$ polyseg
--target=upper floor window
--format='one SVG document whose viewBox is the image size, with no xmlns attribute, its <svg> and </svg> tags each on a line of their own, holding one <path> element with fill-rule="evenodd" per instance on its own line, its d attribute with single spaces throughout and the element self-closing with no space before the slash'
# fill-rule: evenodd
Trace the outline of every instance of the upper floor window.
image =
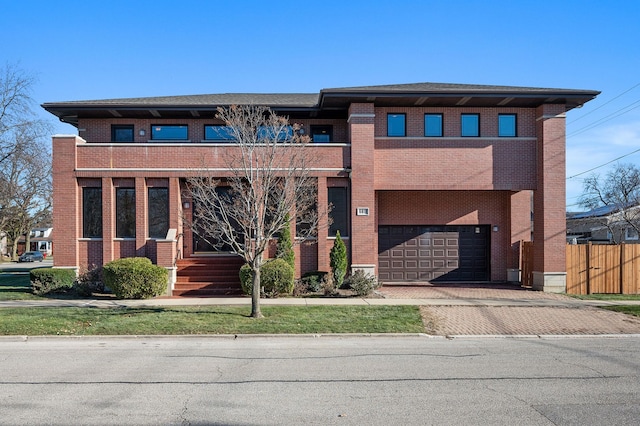
<svg viewBox="0 0 640 426">
<path fill-rule="evenodd" d="M 205 125 L 205 140 L 226 141 L 231 141 L 235 140 L 235 136 L 233 134 L 233 130 L 231 126 L 219 125 Z"/>
<path fill-rule="evenodd" d="M 394 137 L 402 137 L 406 136 L 406 114 L 402 113 L 397 113 L 393 114 L 387 114 L 387 136 Z"/>
<path fill-rule="evenodd" d="M 461 114 L 461 136 L 466 137 L 477 137 L 480 135 L 479 128 L 479 114 Z"/>
<path fill-rule="evenodd" d="M 514 137 L 517 135 L 516 126 L 516 114 L 498 114 L 498 135 L 501 137 Z"/>
<path fill-rule="evenodd" d="M 315 143 L 325 143 L 333 141 L 333 126 L 329 125 L 311 125 L 310 128 L 312 141 Z"/>
<path fill-rule="evenodd" d="M 152 125 L 151 129 L 152 133 L 152 139 L 157 140 L 188 140 L 188 126 L 184 125 Z"/>
<path fill-rule="evenodd" d="M 82 206 L 83 238 L 102 238 L 102 187 L 82 187 Z"/>
<path fill-rule="evenodd" d="M 111 125 L 111 142 L 134 142 L 134 125 Z"/>
<path fill-rule="evenodd" d="M 293 137 L 293 127 L 288 125 L 288 126 L 277 127 L 261 126 L 258 129 L 258 141 L 262 140 L 266 142 L 276 141 L 281 142 L 290 141 Z"/>
<path fill-rule="evenodd" d="M 425 114 L 424 124 L 425 132 L 425 137 L 443 137 L 443 114 Z"/>
</svg>

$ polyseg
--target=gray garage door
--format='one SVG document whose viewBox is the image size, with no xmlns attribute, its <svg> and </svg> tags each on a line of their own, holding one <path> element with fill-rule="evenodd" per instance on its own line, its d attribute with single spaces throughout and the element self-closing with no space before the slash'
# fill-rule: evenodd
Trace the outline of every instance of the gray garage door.
<svg viewBox="0 0 640 426">
<path fill-rule="evenodd" d="M 489 277 L 489 255 L 490 239 L 489 226 L 379 226 L 379 277 L 381 281 L 393 282 L 416 281 L 487 281 Z"/>
</svg>

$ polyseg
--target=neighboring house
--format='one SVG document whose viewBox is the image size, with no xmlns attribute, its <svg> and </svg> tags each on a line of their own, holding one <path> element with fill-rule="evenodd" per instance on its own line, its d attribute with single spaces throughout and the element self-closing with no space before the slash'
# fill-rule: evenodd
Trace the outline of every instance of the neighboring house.
<svg viewBox="0 0 640 426">
<path fill-rule="evenodd" d="M 595 243 L 640 243 L 638 232 L 628 221 L 622 219 L 620 211 L 612 206 L 603 206 L 587 212 L 575 213 L 567 213 L 567 241 L 571 244 L 576 244 L 592 242 Z M 638 222 L 640 225 L 639 206 L 626 209 L 626 217 L 633 217 L 638 216 Z"/>
<path fill-rule="evenodd" d="M 175 288 L 188 269 L 180 264 L 213 255 L 225 258 L 180 223 L 181 209 L 188 217 L 197 206 L 185 197 L 185 177 L 203 163 L 226 176 L 221 154 L 233 144 L 218 135 L 215 108 L 235 104 L 264 105 L 302 125 L 317 151 L 317 162 L 312 168 L 318 183 L 318 205 L 333 204 L 332 226 L 322 226 L 315 244 L 296 247 L 297 276 L 309 270 L 329 270 L 329 252 L 338 228 L 349 249 L 351 270 L 360 269 L 377 275 L 384 282 L 469 281 L 501 282 L 518 271 L 519 241 L 531 239 L 533 208 L 534 288 L 547 291 L 565 291 L 565 113 L 593 99 L 600 92 L 581 90 L 454 84 L 417 83 L 411 84 L 325 89 L 313 94 L 229 94 L 118 99 L 47 103 L 42 106 L 61 120 L 78 128 L 79 136 L 53 136 L 53 213 L 56 244 L 55 266 L 73 268 L 99 265 L 120 257 L 143 256 L 178 273 L 171 278 L 170 289 L 175 294 L 188 294 Z"/>
<path fill-rule="evenodd" d="M 45 257 L 50 256 L 53 254 L 52 240 L 51 239 L 52 228 L 35 228 L 31 230 L 29 238 L 29 248 L 26 250 L 26 236 L 21 236 L 18 240 L 18 256 L 26 251 L 39 251 L 43 253 Z"/>
</svg>

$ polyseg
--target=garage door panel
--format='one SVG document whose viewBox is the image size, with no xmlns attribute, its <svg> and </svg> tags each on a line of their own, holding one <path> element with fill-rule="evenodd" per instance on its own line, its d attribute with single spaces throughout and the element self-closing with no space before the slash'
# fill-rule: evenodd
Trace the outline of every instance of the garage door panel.
<svg viewBox="0 0 640 426">
<path fill-rule="evenodd" d="M 382 281 L 413 281 L 417 280 L 430 281 L 486 281 L 489 275 L 489 226 L 379 226 L 379 276 Z"/>
</svg>

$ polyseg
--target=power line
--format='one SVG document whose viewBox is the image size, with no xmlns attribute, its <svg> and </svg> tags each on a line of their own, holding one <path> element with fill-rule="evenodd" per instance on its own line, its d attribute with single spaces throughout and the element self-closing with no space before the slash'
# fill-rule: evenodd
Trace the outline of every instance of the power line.
<svg viewBox="0 0 640 426">
<path fill-rule="evenodd" d="M 592 113 L 600 109 L 629 92 L 639 86 L 640 86 L 640 83 L 637 84 L 611 99 L 598 107 L 573 120 L 568 122 L 567 124 L 570 124 L 580 120 Z"/>
<path fill-rule="evenodd" d="M 640 107 L 640 99 L 622 108 L 583 127 L 567 135 L 566 138 L 572 137 L 585 132 L 593 128 L 598 126 L 604 122 L 610 121 L 611 119 L 620 117 L 620 116 Z"/>
<path fill-rule="evenodd" d="M 640 152 L 640 148 L 639 148 L 627 154 L 625 154 L 607 162 L 595 167 L 590 169 L 574 175 L 566 178 L 567 180 L 572 179 L 600 168 L 610 164 L 621 159 L 636 153 Z"/>
</svg>

